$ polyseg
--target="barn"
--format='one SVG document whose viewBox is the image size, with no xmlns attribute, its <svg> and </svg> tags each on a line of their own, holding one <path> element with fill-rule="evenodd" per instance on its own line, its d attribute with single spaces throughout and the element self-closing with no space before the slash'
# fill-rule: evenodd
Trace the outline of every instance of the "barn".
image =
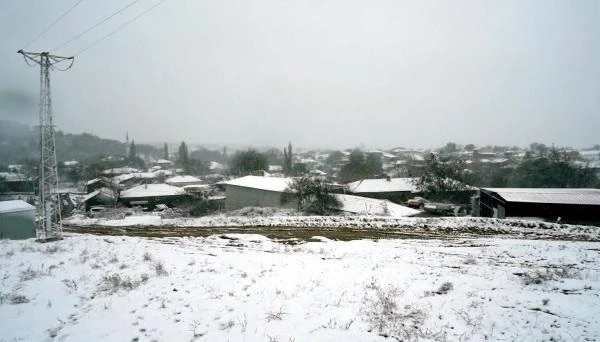
<svg viewBox="0 0 600 342">
<path fill-rule="evenodd" d="M 479 216 L 500 218 L 513 217 L 536 217 L 551 220 L 559 220 L 565 222 L 600 222 L 600 189 L 580 188 L 481 188 L 479 196 Z"/>
</svg>

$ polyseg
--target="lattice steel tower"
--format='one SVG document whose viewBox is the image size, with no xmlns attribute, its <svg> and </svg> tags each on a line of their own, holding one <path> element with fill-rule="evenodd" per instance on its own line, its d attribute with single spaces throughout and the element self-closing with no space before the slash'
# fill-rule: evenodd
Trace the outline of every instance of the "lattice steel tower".
<svg viewBox="0 0 600 342">
<path fill-rule="evenodd" d="M 52 104 L 50 82 L 50 70 L 57 70 L 66 71 L 73 65 L 74 57 L 63 57 L 52 55 L 47 52 L 35 53 L 19 50 L 18 53 L 22 54 L 27 64 L 31 66 L 40 65 L 40 92 L 39 115 L 40 145 L 39 186 L 38 223 L 37 235 L 38 239 L 44 240 L 60 238 L 62 234 L 61 217 L 61 202 L 59 194 L 56 191 L 58 184 L 56 151 L 55 148 L 55 139 L 52 109 Z M 71 62 L 64 70 L 57 67 L 58 63 L 69 61 Z"/>
</svg>

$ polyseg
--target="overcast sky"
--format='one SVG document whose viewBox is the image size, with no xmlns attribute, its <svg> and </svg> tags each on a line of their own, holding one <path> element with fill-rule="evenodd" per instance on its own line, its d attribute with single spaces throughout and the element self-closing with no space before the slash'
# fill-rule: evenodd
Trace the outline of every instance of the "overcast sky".
<svg viewBox="0 0 600 342">
<path fill-rule="evenodd" d="M 352 147 L 439 146 L 447 142 L 525 146 L 534 141 L 561 146 L 585 147 L 600 142 L 600 1 L 530 1 L 270 0 L 168 0 L 133 23 L 78 56 L 71 71 L 51 73 L 55 120 L 60 130 L 73 133 L 88 132 L 104 137 L 124 140 L 126 130 L 138 142 L 176 142 L 284 146 L 289 141 L 303 147 Z M 77 1 L 73 0 L 0 0 L 0 118 L 36 123 L 39 91 L 39 69 L 27 66 L 17 52 Z M 59 50 L 52 50 L 124 6 L 129 0 L 83 1 L 55 26 L 25 50 L 51 52 L 69 57 L 155 4 L 159 0 L 140 0 L 117 16 Z"/>
</svg>

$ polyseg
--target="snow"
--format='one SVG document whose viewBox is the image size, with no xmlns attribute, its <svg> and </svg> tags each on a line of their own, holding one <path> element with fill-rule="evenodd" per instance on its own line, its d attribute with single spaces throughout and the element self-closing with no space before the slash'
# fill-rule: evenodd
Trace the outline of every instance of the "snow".
<svg viewBox="0 0 600 342">
<path fill-rule="evenodd" d="M 269 177 L 253 176 L 249 175 L 251 176 L 247 176 L 223 182 L 221 184 L 230 185 L 258 189 L 271 191 L 282 192 L 286 189 L 291 182 L 291 178 Z"/>
<path fill-rule="evenodd" d="M 416 178 L 393 178 L 389 179 L 366 179 L 354 182 L 348 184 L 349 191 L 353 193 L 366 193 L 389 192 L 416 192 L 417 190 L 415 184 Z"/>
<path fill-rule="evenodd" d="M 209 164 L 209 169 L 212 170 L 224 170 L 226 168 L 223 164 L 213 161 L 212 160 Z"/>
<path fill-rule="evenodd" d="M 171 196 L 176 196 L 185 194 L 184 190 L 180 188 L 166 184 L 143 184 L 145 185 L 140 185 L 133 188 L 121 191 L 120 196 L 122 198 L 137 198 L 148 197 Z"/>
<path fill-rule="evenodd" d="M 0 213 L 8 213 L 13 212 L 28 211 L 35 210 L 35 207 L 22 200 L 11 200 L 9 201 L 0 201 Z"/>
<path fill-rule="evenodd" d="M 358 240 L 345 242 L 316 237 L 310 242 L 293 245 L 277 242 L 259 235 L 230 234 L 203 238 L 170 238 L 106 237 L 74 234 L 56 242 L 41 245 L 32 240 L 0 242 L 0 269 L 2 286 L 0 290 L 0 335 L 4 340 L 57 341 L 107 340 L 182 341 L 299 341 L 490 340 L 518 341 L 525 340 L 600 340 L 599 298 L 600 294 L 599 244 L 590 242 L 534 241 L 503 239 L 400 240 Z"/>
<path fill-rule="evenodd" d="M 172 185 L 176 184 L 187 183 L 201 183 L 203 182 L 199 179 L 193 176 L 189 175 L 186 175 L 182 176 L 176 176 L 169 178 L 165 181 L 168 184 L 172 184 Z"/>
<path fill-rule="evenodd" d="M 130 174 L 131 173 L 139 172 L 139 170 L 131 167 L 122 167 L 118 168 L 113 168 L 104 170 L 102 173 L 108 175 Z"/>
<path fill-rule="evenodd" d="M 101 179 L 99 178 L 95 178 L 86 182 L 86 185 L 91 185 L 97 182 L 101 181 Z"/>
<path fill-rule="evenodd" d="M 340 201 L 342 205 L 341 210 L 344 211 L 362 215 L 374 215 L 383 216 L 400 217 L 413 216 L 419 214 L 420 211 L 393 203 L 387 200 L 373 199 L 359 196 L 340 194 L 335 194 L 336 198 Z"/>
<path fill-rule="evenodd" d="M 0 172 L 0 178 L 2 178 L 7 182 L 22 182 L 27 181 L 27 177 L 24 175 L 20 173 L 4 172 Z"/>
</svg>

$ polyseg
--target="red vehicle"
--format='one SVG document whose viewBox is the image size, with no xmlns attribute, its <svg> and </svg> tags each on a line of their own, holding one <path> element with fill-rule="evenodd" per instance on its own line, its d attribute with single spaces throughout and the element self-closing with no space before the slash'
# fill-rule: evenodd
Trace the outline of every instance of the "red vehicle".
<svg viewBox="0 0 600 342">
<path fill-rule="evenodd" d="M 412 199 L 409 199 L 407 203 L 407 204 L 409 207 L 421 209 L 425 206 L 425 204 L 429 203 L 431 202 L 426 199 L 421 197 L 416 197 Z"/>
</svg>

